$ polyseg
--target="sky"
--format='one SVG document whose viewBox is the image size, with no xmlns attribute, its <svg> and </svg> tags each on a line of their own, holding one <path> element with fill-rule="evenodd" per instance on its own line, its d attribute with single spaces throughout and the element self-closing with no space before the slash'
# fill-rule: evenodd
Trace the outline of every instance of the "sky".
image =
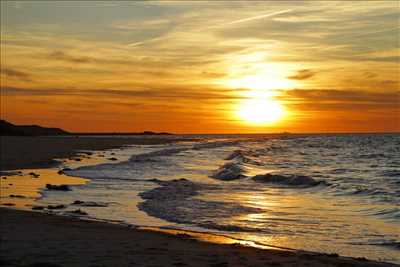
<svg viewBox="0 0 400 267">
<path fill-rule="evenodd" d="M 256 1 L 252 2 L 230 1 L 136 1 L 1 1 L 1 118 L 17 124 L 37 124 L 81 132 L 135 132 L 147 130 L 180 133 L 254 133 L 297 132 L 400 132 L 400 1 Z"/>
</svg>

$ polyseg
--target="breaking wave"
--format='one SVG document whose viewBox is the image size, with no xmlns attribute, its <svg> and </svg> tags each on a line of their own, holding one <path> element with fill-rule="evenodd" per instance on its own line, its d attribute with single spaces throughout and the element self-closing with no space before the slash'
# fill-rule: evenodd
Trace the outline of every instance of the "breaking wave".
<svg viewBox="0 0 400 267">
<path fill-rule="evenodd" d="M 228 181 L 233 180 L 239 179 L 247 177 L 243 174 L 244 171 L 242 167 L 238 164 L 233 162 L 229 162 L 227 163 L 226 163 L 217 170 L 210 176 L 217 179 Z"/>
<path fill-rule="evenodd" d="M 185 179 L 178 179 L 180 180 L 164 181 L 154 180 L 160 187 L 138 194 L 146 201 L 139 203 L 138 208 L 150 215 L 171 222 L 189 224 L 216 230 L 238 232 L 243 231 L 247 232 L 258 231 L 261 229 L 234 225 L 227 223 L 215 223 L 215 218 L 227 218 L 238 215 L 258 213 L 262 210 L 255 208 L 246 207 L 236 203 L 213 201 L 207 201 L 199 199 L 193 197 L 199 194 L 200 190 L 214 190 L 218 189 L 218 185 L 201 184 L 195 183 Z"/>
<path fill-rule="evenodd" d="M 321 185 L 326 185 L 328 184 L 324 181 L 318 181 L 308 176 L 300 175 L 290 175 L 284 176 L 286 175 L 273 174 L 267 173 L 269 174 L 263 174 L 252 177 L 253 180 L 258 182 L 269 183 L 284 185 L 290 186 L 307 187 Z"/>
</svg>

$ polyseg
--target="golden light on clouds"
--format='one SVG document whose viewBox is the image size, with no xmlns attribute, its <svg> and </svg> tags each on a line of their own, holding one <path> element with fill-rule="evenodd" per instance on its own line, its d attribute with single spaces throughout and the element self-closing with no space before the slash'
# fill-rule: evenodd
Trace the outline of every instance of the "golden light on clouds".
<svg viewBox="0 0 400 267">
<path fill-rule="evenodd" d="M 251 75 L 242 77 L 237 79 L 233 79 L 227 82 L 230 87 L 236 88 L 240 88 L 253 89 L 258 91 L 275 89 L 283 89 L 290 88 L 294 83 L 287 79 L 282 78 L 281 75 L 273 74 L 268 74 L 260 73 L 262 74 Z"/>
<path fill-rule="evenodd" d="M 375 2 L 343 1 L 337 5 L 327 1 L 313 2 L 255 1 L 249 5 L 239 1 L 185 1 L 181 2 L 147 1 L 123 1 L 107 7 L 100 2 L 21 1 L 18 7 L 11 1 L 1 1 L 1 66 L 0 70 L 1 118 L 19 124 L 39 124 L 75 131 L 139 131 L 146 130 L 191 133 L 273 132 L 400 131 L 399 51 L 398 3 L 394 1 Z"/>
</svg>

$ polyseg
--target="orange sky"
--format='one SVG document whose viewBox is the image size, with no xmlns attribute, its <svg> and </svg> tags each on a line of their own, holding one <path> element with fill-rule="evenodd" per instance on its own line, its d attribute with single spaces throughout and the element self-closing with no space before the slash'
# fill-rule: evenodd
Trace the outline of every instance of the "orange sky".
<svg viewBox="0 0 400 267">
<path fill-rule="evenodd" d="M 1 118 L 17 124 L 36 124 L 83 132 L 133 132 L 146 130 L 182 133 L 246 133 L 269 132 L 400 132 L 399 47 L 399 1 L 339 2 L 326 1 L 284 2 L 222 2 L 170 2 L 104 2 L 86 1 L 57 2 L 1 1 Z"/>
</svg>

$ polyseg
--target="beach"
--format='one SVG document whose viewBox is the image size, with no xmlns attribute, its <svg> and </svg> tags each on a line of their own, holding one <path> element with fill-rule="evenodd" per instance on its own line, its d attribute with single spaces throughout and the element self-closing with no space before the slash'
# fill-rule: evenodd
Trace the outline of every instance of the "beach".
<svg viewBox="0 0 400 267">
<path fill-rule="evenodd" d="M 375 266 L 396 266 L 394 265 L 367 261 L 360 259 L 341 258 L 336 255 L 326 255 L 293 251 L 275 250 L 266 250 L 232 244 L 216 244 L 197 241 L 184 234 L 176 235 L 136 229 L 107 223 L 86 221 L 76 219 L 25 211 L 20 211 L 1 208 L 1 250 L 2 266 L 162 266 L 189 266 L 204 267 L 247 266 L 251 267 L 262 266 L 358 266 L 362 267 Z"/>
<path fill-rule="evenodd" d="M 358 258 L 342 257 L 337 254 L 307 252 L 300 250 L 278 248 L 249 246 L 239 240 L 215 236 L 210 236 L 181 231 L 160 230 L 106 222 L 84 220 L 71 216 L 58 216 L 49 211 L 43 212 L 29 211 L 32 203 L 21 209 L 0 208 L 1 252 L 1 266 L 167 266 L 207 266 L 214 267 L 237 266 L 355 266 L 399 266 L 394 264 L 366 260 L 362 257 Z M 169 138 L 119 138 L 89 137 L 80 138 L 62 137 L 1 137 L 2 147 L 1 151 L 2 171 L 50 167 L 57 163 L 52 160 L 76 156 L 80 150 L 98 150 L 116 148 L 130 144 L 162 144 L 174 142 Z M 74 177 L 61 176 L 65 179 L 74 179 Z M 14 189 L 10 187 L 7 195 Z M 56 172 L 49 175 L 55 177 Z M 2 183 L 10 180 L 2 179 Z M 39 190 L 33 186 L 31 190 Z M 40 186 L 49 181 L 45 180 Z M 54 184 L 63 184 L 59 181 Z M 18 201 L 18 197 L 12 200 Z"/>
</svg>

